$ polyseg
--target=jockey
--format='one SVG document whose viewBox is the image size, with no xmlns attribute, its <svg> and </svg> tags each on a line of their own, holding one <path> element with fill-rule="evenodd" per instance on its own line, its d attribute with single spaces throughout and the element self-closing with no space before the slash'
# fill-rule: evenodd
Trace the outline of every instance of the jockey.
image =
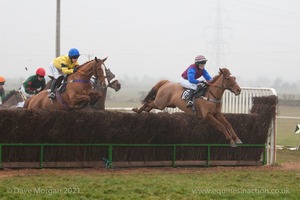
<svg viewBox="0 0 300 200">
<path fill-rule="evenodd" d="M 45 87 L 45 78 L 46 73 L 44 68 L 39 68 L 36 70 L 36 74 L 29 77 L 25 80 L 21 86 L 20 90 L 23 95 L 24 96 L 28 98 L 31 97 L 36 94 L 40 91 L 44 89 Z"/>
<path fill-rule="evenodd" d="M 183 72 L 181 76 L 180 83 L 184 88 L 188 88 L 189 90 L 189 95 L 187 101 L 187 107 L 192 106 L 193 104 L 193 99 L 194 93 L 197 88 L 197 85 L 201 83 L 200 79 L 199 81 L 198 79 L 202 76 L 208 81 L 212 80 L 211 76 L 210 75 L 204 67 L 207 61 L 207 60 L 203 55 L 200 55 L 196 56 L 194 64 L 192 64 Z"/>
<path fill-rule="evenodd" d="M 73 48 L 69 50 L 68 55 L 58 56 L 60 57 L 55 58 L 49 67 L 52 74 L 54 78 L 51 85 L 50 92 L 48 97 L 55 100 L 56 96 L 54 91 L 56 87 L 57 78 L 61 76 L 65 76 L 72 73 L 76 71 L 76 67 L 80 65 L 78 63 L 77 61 L 80 55 L 79 51 L 75 48 Z"/>
<path fill-rule="evenodd" d="M 5 83 L 5 78 L 2 76 L 0 76 L 0 96 L 3 96 L 5 93 L 4 87 L 3 87 Z"/>
</svg>

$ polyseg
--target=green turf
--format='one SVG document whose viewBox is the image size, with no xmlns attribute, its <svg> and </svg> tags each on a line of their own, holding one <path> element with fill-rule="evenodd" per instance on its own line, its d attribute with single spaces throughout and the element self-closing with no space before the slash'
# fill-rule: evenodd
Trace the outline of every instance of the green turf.
<svg viewBox="0 0 300 200">
<path fill-rule="evenodd" d="M 129 171 L 115 173 L 113 169 L 105 173 L 95 173 L 63 174 L 59 175 L 55 174 L 29 174 L 0 178 L 0 199 L 111 199 L 196 199 L 298 199 L 300 195 L 299 185 L 300 171 L 277 170 L 275 166 L 272 170 L 258 169 L 246 170 L 237 167 L 237 170 L 205 170 L 201 169 L 197 170 L 188 170 L 176 169 L 169 172 L 163 170 L 150 172 Z"/>
</svg>

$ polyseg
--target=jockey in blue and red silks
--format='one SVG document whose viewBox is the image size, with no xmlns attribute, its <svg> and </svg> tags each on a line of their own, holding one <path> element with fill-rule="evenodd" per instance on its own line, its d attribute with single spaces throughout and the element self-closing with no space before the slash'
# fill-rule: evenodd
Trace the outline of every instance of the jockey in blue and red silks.
<svg viewBox="0 0 300 200">
<path fill-rule="evenodd" d="M 199 81 L 198 79 L 203 76 L 204 77 L 206 81 L 208 81 L 212 80 L 211 76 L 210 75 L 206 69 L 204 67 L 207 61 L 207 60 L 203 55 L 199 55 L 197 56 L 196 56 L 194 64 L 192 64 L 183 72 L 181 76 L 180 83 L 184 88 L 188 88 L 189 90 L 189 95 L 187 101 L 187 107 L 192 106 L 193 104 L 193 99 L 194 93 L 197 88 L 197 85 L 201 83 L 200 79 Z"/>
</svg>

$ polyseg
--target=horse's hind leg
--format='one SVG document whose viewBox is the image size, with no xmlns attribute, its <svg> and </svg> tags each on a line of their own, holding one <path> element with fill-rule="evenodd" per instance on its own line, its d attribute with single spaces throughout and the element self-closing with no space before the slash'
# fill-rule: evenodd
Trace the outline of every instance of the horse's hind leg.
<svg viewBox="0 0 300 200">
<path fill-rule="evenodd" d="M 131 110 L 139 114 L 142 112 L 147 110 L 148 108 L 147 103 L 146 103 L 141 106 L 143 107 L 138 108 L 134 108 Z"/>
<path fill-rule="evenodd" d="M 147 112 L 150 112 L 153 108 L 148 107 L 144 110 Z"/>
<path fill-rule="evenodd" d="M 139 108 L 134 108 L 131 110 L 139 114 L 144 111 L 149 112 L 154 108 L 157 108 L 154 103 L 154 101 L 153 101 L 146 103 L 142 105 L 142 107 L 138 109 Z"/>
</svg>

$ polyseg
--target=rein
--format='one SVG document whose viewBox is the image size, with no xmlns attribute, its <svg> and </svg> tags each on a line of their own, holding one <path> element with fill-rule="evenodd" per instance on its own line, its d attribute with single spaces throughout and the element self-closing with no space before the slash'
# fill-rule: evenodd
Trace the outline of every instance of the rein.
<svg viewBox="0 0 300 200">
<path fill-rule="evenodd" d="M 89 80 L 75 79 L 68 82 L 70 83 L 74 82 L 85 83 L 90 83 L 90 80 Z"/>
<path fill-rule="evenodd" d="M 217 103 L 221 103 L 222 101 L 222 99 L 217 98 L 215 94 L 209 89 L 209 88 L 208 86 L 208 91 L 214 98 L 215 99 L 206 98 L 206 97 L 202 99 L 204 99 L 211 102 Z M 224 87 L 224 83 L 225 84 L 228 86 L 228 85 L 224 80 L 224 73 L 223 75 L 222 84 L 221 86 L 209 84 L 209 86 L 215 87 L 215 88 L 223 90 L 227 89 L 231 91 L 231 88 L 230 87 Z"/>
<path fill-rule="evenodd" d="M 106 87 L 109 83 L 108 79 L 107 81 L 106 71 L 106 67 L 104 63 L 104 61 L 101 65 L 101 68 L 103 72 L 103 77 L 105 78 L 104 81 Z M 84 83 L 91 83 L 92 85 L 92 81 L 89 79 L 90 80 L 75 79 L 70 81 L 69 82 L 69 83 L 73 82 Z M 95 80 L 98 80 L 99 78 L 99 76 L 97 72 L 97 62 L 95 62 L 95 65 L 93 67 L 93 74 L 95 78 Z M 88 77 L 90 77 L 90 75 L 86 73 L 79 69 L 76 71 Z M 81 67 L 80 65 L 79 67 Z"/>
</svg>

